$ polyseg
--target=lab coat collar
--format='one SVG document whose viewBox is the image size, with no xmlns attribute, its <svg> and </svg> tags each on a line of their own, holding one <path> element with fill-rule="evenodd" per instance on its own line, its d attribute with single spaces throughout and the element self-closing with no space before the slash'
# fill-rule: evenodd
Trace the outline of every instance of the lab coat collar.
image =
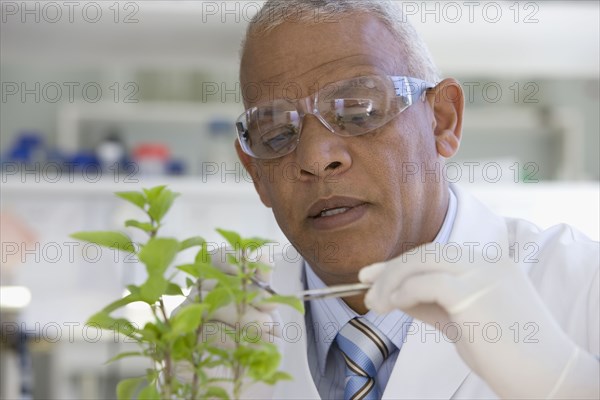
<svg viewBox="0 0 600 400">
<path fill-rule="evenodd" d="M 483 204 L 463 189 L 455 185 L 450 186 L 457 197 L 458 203 L 455 222 L 448 242 L 458 244 L 462 246 L 474 246 L 475 251 L 481 254 L 482 250 L 485 245 L 494 245 L 501 249 L 503 256 L 508 256 L 509 248 L 509 241 L 508 232 L 505 220 L 491 211 Z"/>
</svg>

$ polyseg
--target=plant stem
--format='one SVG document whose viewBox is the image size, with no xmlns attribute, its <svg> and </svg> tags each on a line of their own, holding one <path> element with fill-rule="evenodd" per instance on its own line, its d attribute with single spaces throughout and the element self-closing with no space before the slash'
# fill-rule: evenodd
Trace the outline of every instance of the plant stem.
<svg viewBox="0 0 600 400">
<path fill-rule="evenodd" d="M 151 231 L 149 233 L 150 238 L 154 238 L 157 235 L 159 226 L 155 226 L 155 222 L 156 222 L 148 213 L 149 219 L 150 217 L 150 222 L 154 229 Z"/>
<path fill-rule="evenodd" d="M 243 314 L 245 313 L 248 305 L 248 292 L 250 280 L 248 276 L 248 272 L 246 255 L 244 249 L 241 249 L 240 258 L 241 281 L 243 294 L 241 301 L 237 304 L 238 322 L 241 322 Z M 233 368 L 234 369 L 233 392 L 234 399 L 239 399 L 241 392 L 244 375 L 244 369 L 240 362 L 234 359 L 234 363 Z M 240 348 L 242 339 L 241 332 L 239 338 L 236 334 L 235 346 L 236 344 L 236 351 Z"/>
<path fill-rule="evenodd" d="M 164 304 L 162 296 L 161 296 L 159 300 L 159 307 L 162 315 L 164 319 L 165 325 L 169 326 L 169 320 L 166 314 L 166 310 Z"/>
<path fill-rule="evenodd" d="M 195 400 L 198 393 L 198 374 L 197 372 L 198 366 L 195 361 L 200 361 L 199 359 L 197 360 L 193 360 L 192 365 L 194 369 L 192 381 L 192 389 L 191 400 Z M 196 282 L 198 295 L 198 303 L 202 303 L 202 279 L 198 278 Z M 200 341 L 203 328 L 203 324 L 201 322 L 196 330 L 196 344 Z"/>
<path fill-rule="evenodd" d="M 170 350 L 167 348 L 164 355 L 165 363 L 165 369 L 164 367 L 165 375 L 165 383 L 164 387 L 165 391 L 163 394 L 164 398 L 170 400 L 171 398 L 172 374 L 173 374 L 171 357 Z M 162 296 L 159 300 L 159 308 L 164 319 L 165 324 L 169 327 L 169 321 L 166 315 L 166 312 Z"/>
</svg>

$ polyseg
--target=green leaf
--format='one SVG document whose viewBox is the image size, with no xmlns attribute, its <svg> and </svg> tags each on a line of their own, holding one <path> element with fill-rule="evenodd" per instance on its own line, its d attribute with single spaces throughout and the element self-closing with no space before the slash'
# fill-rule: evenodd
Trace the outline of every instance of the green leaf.
<svg viewBox="0 0 600 400">
<path fill-rule="evenodd" d="M 143 193 L 135 191 L 125 191 L 123 192 L 116 192 L 115 195 L 137 206 L 143 210 L 146 204 L 146 198 Z"/>
<path fill-rule="evenodd" d="M 180 251 L 196 246 L 202 246 L 205 242 L 205 240 L 201 237 L 194 237 L 184 240 L 180 245 Z"/>
<path fill-rule="evenodd" d="M 196 278 L 200 277 L 199 266 L 195 264 L 184 264 L 186 265 L 182 265 L 175 267 L 178 269 Z"/>
<path fill-rule="evenodd" d="M 88 325 L 97 327 L 101 329 L 108 330 L 116 331 L 124 335 L 129 337 L 133 337 L 133 334 L 138 331 L 135 326 L 127 319 L 121 318 L 116 319 L 112 317 L 105 311 L 100 311 L 89 318 L 86 324 Z"/>
<path fill-rule="evenodd" d="M 150 385 L 144 387 L 140 392 L 138 396 L 138 400 L 160 400 L 160 395 L 156 388 L 154 384 L 150 384 Z"/>
<path fill-rule="evenodd" d="M 169 282 L 167 286 L 165 294 L 168 295 L 183 295 L 183 293 L 180 286 L 174 283 L 170 282 Z"/>
<path fill-rule="evenodd" d="M 171 325 L 171 332 L 168 334 L 173 337 L 194 331 L 200 324 L 202 320 L 202 315 L 206 307 L 206 304 L 191 304 L 186 306 L 185 306 L 172 318 Z"/>
<path fill-rule="evenodd" d="M 224 388 L 216 386 L 211 386 L 209 387 L 208 387 L 203 397 L 206 398 L 215 398 L 226 399 L 230 399 L 230 398 L 227 392 Z"/>
<path fill-rule="evenodd" d="M 175 361 L 179 360 L 188 359 L 192 353 L 191 348 L 186 338 L 190 336 L 194 338 L 196 336 L 192 333 L 185 336 L 180 337 L 176 339 L 173 345 L 171 355 Z"/>
<path fill-rule="evenodd" d="M 199 264 L 198 267 L 199 274 L 199 278 L 206 279 L 214 279 L 218 282 L 224 285 L 228 286 L 232 286 L 240 282 L 240 279 L 235 276 L 229 275 L 225 273 L 218 268 L 210 264 Z"/>
<path fill-rule="evenodd" d="M 149 189 L 143 189 L 143 191 L 147 198 L 149 203 L 153 202 L 156 198 L 166 187 L 166 185 L 161 185 L 159 186 L 153 187 Z"/>
<path fill-rule="evenodd" d="M 166 292 L 168 285 L 168 281 L 161 275 L 154 274 L 149 276 L 147 280 L 141 285 L 140 290 L 140 295 L 142 300 L 147 303 L 151 305 L 156 303 L 162 295 Z"/>
<path fill-rule="evenodd" d="M 161 332 L 159 328 L 154 324 L 150 322 L 149 322 L 145 324 L 144 328 L 139 331 L 139 333 L 145 341 L 150 342 L 157 342 L 159 337 L 161 336 Z"/>
<path fill-rule="evenodd" d="M 242 240 L 239 234 L 233 231 L 230 231 L 219 228 L 215 230 L 235 249 L 239 249 L 241 246 Z"/>
<path fill-rule="evenodd" d="M 151 223 L 137 221 L 135 220 L 128 220 L 124 223 L 126 227 L 134 227 L 139 229 L 145 232 L 151 232 L 155 230 Z"/>
<path fill-rule="evenodd" d="M 209 312 L 213 312 L 218 309 L 230 303 L 233 299 L 233 297 L 228 289 L 223 287 L 216 287 L 205 295 L 203 303 L 209 305 Z"/>
<path fill-rule="evenodd" d="M 188 277 L 186 277 L 186 287 L 189 288 L 195 285 L 195 281 L 191 279 Z"/>
<path fill-rule="evenodd" d="M 102 329 L 108 330 L 112 330 L 116 320 L 110 316 L 107 312 L 101 311 L 90 317 L 86 323 L 86 325 L 96 326 Z"/>
<path fill-rule="evenodd" d="M 291 375 L 285 372 L 281 371 L 277 371 L 267 377 L 262 377 L 264 378 L 260 380 L 263 382 L 270 385 L 273 385 L 279 381 L 284 380 L 292 380 L 293 378 Z"/>
<path fill-rule="evenodd" d="M 139 253 L 138 256 L 141 262 L 145 264 L 149 275 L 159 274 L 162 275 L 171 263 L 177 254 L 179 247 L 179 243 L 176 239 L 162 238 L 151 238 L 142 248 Z"/>
<path fill-rule="evenodd" d="M 132 295 L 139 295 L 140 291 L 140 287 L 135 285 L 127 285 L 126 287 Z"/>
<path fill-rule="evenodd" d="M 70 235 L 71 238 L 96 244 L 100 246 L 126 251 L 135 254 L 135 249 L 133 244 L 128 236 L 120 232 L 112 231 L 90 231 L 86 232 L 78 232 Z"/>
<path fill-rule="evenodd" d="M 140 295 L 142 300 L 149 304 L 154 304 L 167 290 L 168 282 L 163 275 L 171 263 L 175 258 L 179 249 L 179 243 L 176 239 L 156 238 L 151 238 L 140 251 L 138 257 L 144 264 L 148 273 L 148 279 L 140 287 Z"/>
<path fill-rule="evenodd" d="M 195 263 L 212 263 L 212 257 L 208 252 L 208 247 L 206 243 L 206 242 L 202 244 L 200 249 L 195 258 Z"/>
<path fill-rule="evenodd" d="M 164 188 L 156 197 L 149 201 L 150 206 L 148 212 L 154 221 L 160 222 L 164 216 L 170 208 L 174 200 L 178 195 L 168 189 Z"/>
<path fill-rule="evenodd" d="M 156 382 L 160 374 L 159 370 L 148 368 L 146 370 L 146 382 Z"/>
<path fill-rule="evenodd" d="M 116 389 L 117 393 L 117 398 L 120 400 L 129 400 L 133 399 L 133 397 L 137 389 L 142 383 L 146 379 L 143 377 L 139 377 L 137 378 L 133 378 L 125 379 L 119 382 Z"/>
<path fill-rule="evenodd" d="M 220 358 L 224 360 L 228 360 L 230 355 L 228 351 L 218 346 L 208 346 L 206 349 L 207 352 Z"/>
<path fill-rule="evenodd" d="M 276 346 L 268 343 L 264 343 L 259 347 L 257 349 L 256 345 L 247 346 L 241 345 L 235 350 L 234 354 L 237 359 L 242 365 L 247 367 L 247 375 L 254 380 L 261 380 L 275 373 L 279 365 L 281 357 Z"/>
<path fill-rule="evenodd" d="M 124 306 L 133 302 L 140 301 L 141 299 L 140 295 L 138 294 L 130 294 L 126 296 L 111 303 L 102 309 L 102 311 L 108 314 Z"/>
<path fill-rule="evenodd" d="M 268 303 L 275 303 L 287 305 L 292 307 L 304 315 L 304 303 L 298 298 L 294 296 L 272 295 L 261 302 Z"/>
<path fill-rule="evenodd" d="M 104 363 L 108 364 L 119 360 L 128 357 L 143 356 L 145 355 L 141 352 L 122 352 L 113 357 Z"/>
</svg>

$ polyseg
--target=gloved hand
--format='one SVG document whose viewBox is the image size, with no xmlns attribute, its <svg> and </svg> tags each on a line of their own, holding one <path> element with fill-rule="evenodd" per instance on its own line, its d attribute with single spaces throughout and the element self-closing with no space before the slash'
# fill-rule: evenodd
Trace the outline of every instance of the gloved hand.
<svg viewBox="0 0 600 400">
<path fill-rule="evenodd" d="M 263 341 L 275 344 L 281 353 L 282 342 L 281 335 L 281 319 L 276 303 L 264 303 L 259 301 L 270 295 L 266 291 L 253 284 L 251 290 L 256 290 L 260 292 L 253 303 L 247 308 L 243 314 L 239 316 L 234 302 L 219 309 L 212 315 L 211 320 L 204 323 L 204 328 L 200 340 L 209 340 L 214 344 L 230 350 L 235 346 L 235 341 L 224 332 L 240 331 L 245 329 L 252 338 L 260 336 Z M 261 383 L 248 383 L 244 384 L 241 393 L 241 398 L 248 399 L 264 399 L 271 398 L 274 390 L 274 386 Z M 220 248 L 211 256 L 212 264 L 225 273 L 233 275 L 237 273 L 237 267 L 227 263 L 227 256 L 232 254 L 231 250 Z M 177 378 L 182 381 L 191 382 L 192 371 L 191 366 L 179 363 L 175 366 Z M 223 367 L 215 367 L 210 372 L 210 377 L 232 378 L 232 371 Z M 256 277 L 261 283 L 270 284 L 271 270 L 265 271 L 257 270 Z M 217 285 L 215 280 L 207 280 L 202 283 L 201 296 L 205 296 Z M 199 291 L 194 288 L 180 307 L 193 302 Z M 224 383 L 220 385 L 233 397 L 232 383 Z M 267 252 L 262 252 L 259 262 L 270 265 Z"/>
<path fill-rule="evenodd" d="M 600 363 L 596 357 L 579 348 L 560 328 L 542 302 L 520 264 L 506 258 L 494 263 L 488 262 L 480 255 L 472 256 L 467 249 L 463 249 L 461 259 L 450 263 L 439 256 L 437 261 L 425 248 L 432 249 L 433 244 L 428 244 L 388 261 L 363 268 L 359 274 L 360 282 L 373 283 L 365 298 L 365 305 L 379 313 L 385 313 L 397 308 L 443 331 L 446 323 L 459 324 L 463 334 L 455 343 L 458 352 L 469 367 L 475 372 L 502 398 L 578 398 L 598 398 L 600 394 Z M 525 339 L 522 333 L 536 332 Z"/>
</svg>

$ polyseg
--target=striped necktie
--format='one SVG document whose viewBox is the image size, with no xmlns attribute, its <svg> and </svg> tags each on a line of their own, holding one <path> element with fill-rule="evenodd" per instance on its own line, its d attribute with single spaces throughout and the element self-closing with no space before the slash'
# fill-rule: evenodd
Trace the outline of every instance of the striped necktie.
<svg viewBox="0 0 600 400">
<path fill-rule="evenodd" d="M 378 370 L 390 353 L 396 349 L 395 345 L 381 332 L 364 318 L 357 317 L 351 320 L 341 329 L 336 337 L 336 342 L 344 357 L 346 365 L 346 378 L 344 396 L 344 400 L 380 399 L 381 395 L 375 383 L 375 378 Z"/>
</svg>

